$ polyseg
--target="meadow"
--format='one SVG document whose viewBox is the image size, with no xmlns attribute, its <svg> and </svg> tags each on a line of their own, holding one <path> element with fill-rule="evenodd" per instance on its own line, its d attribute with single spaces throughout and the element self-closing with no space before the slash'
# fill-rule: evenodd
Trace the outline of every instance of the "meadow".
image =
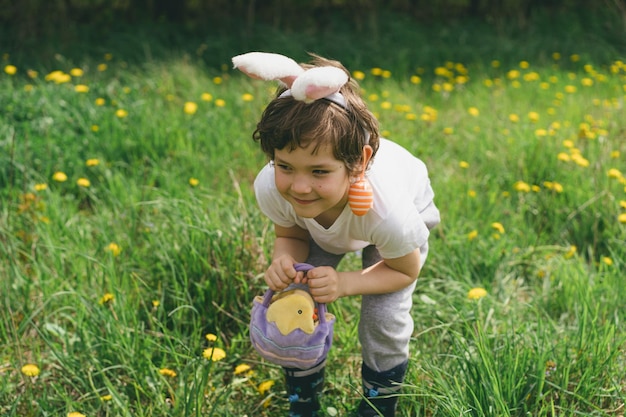
<svg viewBox="0 0 626 417">
<path fill-rule="evenodd" d="M 287 414 L 280 368 L 260 360 L 248 343 L 248 319 L 253 297 L 265 291 L 262 274 L 270 256 L 273 229 L 257 208 L 251 186 L 257 170 L 266 162 L 250 135 L 275 86 L 247 79 L 232 69 L 227 57 L 258 48 L 289 54 L 301 62 L 308 50 L 343 60 L 362 87 L 365 99 L 379 119 L 383 135 L 403 145 L 427 163 L 443 222 L 431 234 L 431 253 L 418 281 L 414 310 L 416 327 L 408 376 L 400 403 L 399 416 L 623 416 L 626 396 L 626 284 L 626 53 L 596 36 L 556 38 L 537 30 L 530 41 L 497 37 L 483 29 L 454 27 L 431 33 L 432 43 L 378 44 L 377 55 L 345 34 L 333 43 L 324 38 L 317 50 L 277 35 L 273 48 L 251 42 L 237 48 L 199 41 L 155 59 L 149 52 L 158 48 L 147 39 L 139 52 L 96 49 L 85 56 L 60 53 L 45 61 L 0 49 L 0 416 L 274 416 Z M 348 416 L 360 400 L 360 355 L 357 339 L 358 299 L 341 299 L 328 307 L 337 317 L 323 405 L 329 415 Z M 388 35 L 397 41 L 413 29 L 405 26 Z M 343 260 L 340 269 L 358 265 L 357 254 Z M 207 51 L 220 59 L 209 63 L 201 55 Z M 471 41 L 463 37 L 476 29 Z"/>
</svg>

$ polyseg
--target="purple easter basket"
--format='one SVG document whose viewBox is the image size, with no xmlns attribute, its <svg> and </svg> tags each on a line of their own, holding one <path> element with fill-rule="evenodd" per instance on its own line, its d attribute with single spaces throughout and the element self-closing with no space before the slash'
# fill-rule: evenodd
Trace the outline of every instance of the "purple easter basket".
<svg viewBox="0 0 626 417">
<path fill-rule="evenodd" d="M 268 322 L 266 317 L 268 308 L 272 300 L 274 292 L 268 289 L 264 296 L 255 297 L 251 313 L 250 330 L 250 338 L 253 346 L 262 357 L 275 364 L 289 368 L 308 369 L 316 365 L 325 359 L 332 344 L 333 328 L 335 318 L 332 314 L 327 314 L 326 305 L 322 303 L 317 304 L 319 321 L 315 327 L 313 333 L 309 334 L 297 328 L 286 335 L 281 334 L 275 322 Z M 304 263 L 294 264 L 296 271 L 308 271 L 314 267 Z"/>
</svg>

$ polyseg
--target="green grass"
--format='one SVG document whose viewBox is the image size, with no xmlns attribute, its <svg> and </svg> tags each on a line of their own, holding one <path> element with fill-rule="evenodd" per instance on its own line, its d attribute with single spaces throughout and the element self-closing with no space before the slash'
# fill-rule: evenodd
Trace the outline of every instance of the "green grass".
<svg viewBox="0 0 626 417">
<path fill-rule="evenodd" d="M 6 50 L 1 66 L 17 65 L 16 75 L 0 72 L 0 414 L 8 416 L 66 415 L 75 411 L 88 416 L 262 416 L 287 415 L 280 369 L 259 359 L 248 342 L 247 328 L 252 298 L 264 290 L 262 275 L 271 249 L 272 227 L 256 207 L 250 184 L 265 158 L 250 137 L 274 86 L 246 79 L 223 65 L 226 57 L 257 48 L 266 38 L 259 36 L 235 46 L 204 42 L 216 55 L 212 63 L 191 41 L 188 49 L 151 57 L 162 46 L 134 37 L 128 49 L 107 50 L 113 57 L 65 54 L 51 63 Z M 414 309 L 416 327 L 410 367 L 399 416 L 487 416 L 622 415 L 626 375 L 624 319 L 626 223 L 618 221 L 626 214 L 626 64 L 619 48 L 574 25 L 573 37 L 559 41 L 533 25 L 528 43 L 518 36 L 498 38 L 487 27 L 456 23 L 416 48 L 415 40 L 429 37 L 405 22 L 386 37 L 376 37 L 363 47 L 347 31 L 316 51 L 340 59 L 343 47 L 350 70 L 363 72 L 364 95 L 381 122 L 385 135 L 410 149 L 427 163 L 443 219 L 431 237 L 431 254 L 419 280 Z M 358 299 L 341 299 L 329 307 L 338 317 L 323 404 L 346 416 L 359 402 Z M 304 35 L 275 37 L 274 50 L 291 51 L 301 60 L 311 41 Z M 44 79 L 53 69 L 68 73 L 76 67 L 85 73 L 60 84 Z M 213 346 L 227 354 L 221 361 L 206 360 L 202 353 Z M 469 289 L 483 287 L 488 295 L 480 300 L 468 300 Z M 31 378 L 20 371 L 28 362 L 37 365 L 41 374 Z M 196 114 L 184 114 L 185 102 L 197 103 Z M 348 256 L 340 268 L 358 265 L 356 256 Z M 371 74 L 374 67 L 392 72 L 389 78 Z M 235 374 L 237 365 L 247 364 L 252 370 Z M 67 181 L 54 181 L 55 172 L 65 172 Z M 75 91 L 78 84 L 89 86 L 85 93 Z M 269 380 L 275 383 L 266 390 L 258 387 Z M 27 69 L 38 70 L 36 78 L 28 77 Z M 77 183 L 81 178 L 89 180 L 88 188 Z"/>
</svg>

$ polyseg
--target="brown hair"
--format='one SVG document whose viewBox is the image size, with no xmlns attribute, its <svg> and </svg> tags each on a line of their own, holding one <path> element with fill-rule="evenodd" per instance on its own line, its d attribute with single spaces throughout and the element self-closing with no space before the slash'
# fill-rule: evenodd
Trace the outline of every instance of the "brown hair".
<svg viewBox="0 0 626 417">
<path fill-rule="evenodd" d="M 276 149 L 285 149 L 293 150 L 299 147 L 306 147 L 310 144 L 314 145 L 313 152 L 317 152 L 321 146 L 330 145 L 336 159 L 343 161 L 351 175 L 357 173 L 361 170 L 363 147 L 368 144 L 373 148 L 373 157 L 379 147 L 379 136 L 378 121 L 368 109 L 359 92 L 359 86 L 354 79 L 350 78 L 340 91 L 346 102 L 346 108 L 327 99 L 320 99 L 308 104 L 289 96 L 279 97 L 286 90 L 284 86 L 278 89 L 277 96 L 267 105 L 253 134 L 253 139 L 259 142 L 264 153 L 272 160 Z M 335 66 L 349 74 L 346 68 L 339 62 L 311 54 L 313 58 L 310 64 L 301 64 L 305 69 L 321 66 Z"/>
</svg>

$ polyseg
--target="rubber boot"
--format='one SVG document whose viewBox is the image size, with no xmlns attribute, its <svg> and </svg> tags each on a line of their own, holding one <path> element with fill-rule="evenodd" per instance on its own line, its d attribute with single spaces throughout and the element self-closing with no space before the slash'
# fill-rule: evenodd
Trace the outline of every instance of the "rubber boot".
<svg viewBox="0 0 626 417">
<path fill-rule="evenodd" d="M 308 370 L 304 370 L 293 368 L 283 368 L 285 372 L 288 398 L 290 403 L 290 410 L 289 417 L 319 417 L 320 404 L 319 399 L 322 392 L 324 382 L 325 360 L 323 362 Z"/>
<path fill-rule="evenodd" d="M 361 400 L 357 414 L 360 417 L 376 417 L 380 416 L 387 417 L 394 417 L 398 398 L 398 395 L 407 370 L 408 362 L 407 361 L 385 372 L 376 372 L 363 363 L 362 368 L 362 379 L 365 398 Z"/>
</svg>

